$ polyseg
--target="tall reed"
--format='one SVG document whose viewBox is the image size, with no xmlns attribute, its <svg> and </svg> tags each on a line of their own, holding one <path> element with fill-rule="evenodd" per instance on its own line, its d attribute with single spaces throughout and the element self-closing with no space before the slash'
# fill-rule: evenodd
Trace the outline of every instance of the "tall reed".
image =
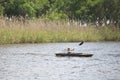
<svg viewBox="0 0 120 80">
<path fill-rule="evenodd" d="M 85 27 L 81 27 L 72 23 L 72 22 L 68 25 L 67 21 L 48 21 L 40 19 L 36 20 L 20 20 L 16 18 L 11 21 L 6 19 L 3 17 L 1 17 L 0 20 L 0 44 L 5 44 L 22 43 L 37 43 L 54 42 L 70 42 L 87 41 L 120 41 L 120 29 L 118 29 L 110 27 L 97 28 L 90 26 Z"/>
</svg>

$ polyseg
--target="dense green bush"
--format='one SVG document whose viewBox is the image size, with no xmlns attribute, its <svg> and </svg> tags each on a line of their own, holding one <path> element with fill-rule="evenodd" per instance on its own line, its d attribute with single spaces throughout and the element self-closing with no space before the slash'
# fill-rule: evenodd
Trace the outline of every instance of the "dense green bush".
<svg viewBox="0 0 120 80">
<path fill-rule="evenodd" d="M 64 13 L 54 13 L 53 11 L 53 13 L 46 15 L 46 18 L 50 20 L 58 20 L 63 19 L 67 19 L 69 17 Z"/>
</svg>

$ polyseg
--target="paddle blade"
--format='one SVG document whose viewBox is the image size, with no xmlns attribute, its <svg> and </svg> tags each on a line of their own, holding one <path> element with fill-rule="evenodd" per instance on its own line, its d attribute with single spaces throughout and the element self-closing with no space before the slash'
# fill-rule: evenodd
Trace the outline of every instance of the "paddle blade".
<svg viewBox="0 0 120 80">
<path fill-rule="evenodd" d="M 79 46 L 83 44 L 85 42 L 81 41 L 83 42 L 79 43 Z"/>
</svg>

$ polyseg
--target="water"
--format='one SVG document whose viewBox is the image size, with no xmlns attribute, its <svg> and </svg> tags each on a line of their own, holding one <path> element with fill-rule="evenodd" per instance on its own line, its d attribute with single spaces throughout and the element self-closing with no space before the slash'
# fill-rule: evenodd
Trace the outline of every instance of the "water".
<svg viewBox="0 0 120 80">
<path fill-rule="evenodd" d="M 120 80 L 120 42 L 99 42 L 93 43 L 91 42 L 87 42 L 80 46 L 77 45 L 80 43 L 57 43 L 37 44 L 23 44 L 5 45 L 1 45 L 0 48 L 0 80 Z M 93 57 L 86 58 L 76 57 L 57 57 L 56 58 L 55 53 L 59 52 L 63 52 L 66 47 L 74 47 L 76 52 L 90 53 L 94 54 Z"/>
</svg>

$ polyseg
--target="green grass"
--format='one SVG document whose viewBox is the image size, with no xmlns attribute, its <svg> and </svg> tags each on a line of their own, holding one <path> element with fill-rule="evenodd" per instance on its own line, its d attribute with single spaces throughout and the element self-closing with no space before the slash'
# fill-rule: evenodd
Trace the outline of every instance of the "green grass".
<svg viewBox="0 0 120 80">
<path fill-rule="evenodd" d="M 57 42 L 71 42 L 88 41 L 120 41 L 120 29 L 117 29 L 112 27 L 108 27 L 96 28 L 88 26 L 89 27 L 81 27 L 73 25 L 72 26 L 68 26 L 67 24 L 59 22 L 51 22 L 49 21 L 47 22 L 39 20 L 35 21 L 30 21 L 30 20 L 23 24 L 22 22 L 9 22 L 11 21 L 6 22 L 6 21 L 2 19 L 2 22 L 4 22 L 4 24 L 0 22 L 1 26 L 0 24 L 0 44 L 6 44 L 23 43 L 40 43 Z"/>
</svg>

